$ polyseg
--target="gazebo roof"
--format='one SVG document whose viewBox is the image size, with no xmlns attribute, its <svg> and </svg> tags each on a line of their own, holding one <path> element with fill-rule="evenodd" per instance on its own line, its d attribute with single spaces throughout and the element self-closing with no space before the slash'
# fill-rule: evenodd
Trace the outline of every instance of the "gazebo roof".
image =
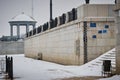
<svg viewBox="0 0 120 80">
<path fill-rule="evenodd" d="M 21 14 L 16 16 L 12 18 L 9 22 L 22 21 L 29 21 L 36 22 L 34 18 L 30 16 L 26 15 L 23 13 Z"/>
</svg>

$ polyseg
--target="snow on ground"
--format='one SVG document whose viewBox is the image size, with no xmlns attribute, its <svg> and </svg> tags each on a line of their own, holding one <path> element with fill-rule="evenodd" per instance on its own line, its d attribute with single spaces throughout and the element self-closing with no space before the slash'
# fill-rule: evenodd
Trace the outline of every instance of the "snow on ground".
<svg viewBox="0 0 120 80">
<path fill-rule="evenodd" d="M 99 79 L 100 80 L 120 80 L 120 75 L 116 75 L 114 76 L 109 78 Z"/>
<path fill-rule="evenodd" d="M 67 66 L 53 63 L 40 60 L 37 60 L 29 58 L 24 57 L 24 55 L 10 55 L 8 56 L 13 56 L 14 62 L 14 74 L 15 80 L 51 80 L 61 78 L 77 77 L 90 76 L 101 76 L 102 66 L 98 65 L 100 66 L 92 66 L 92 64 L 96 63 L 94 62 L 100 59 L 100 57 L 84 65 L 80 66 Z M 118 79 L 113 79 L 116 80 L 120 80 Z M 102 54 L 101 58 L 103 56 Z M 106 52 L 105 54 L 107 54 Z"/>
</svg>

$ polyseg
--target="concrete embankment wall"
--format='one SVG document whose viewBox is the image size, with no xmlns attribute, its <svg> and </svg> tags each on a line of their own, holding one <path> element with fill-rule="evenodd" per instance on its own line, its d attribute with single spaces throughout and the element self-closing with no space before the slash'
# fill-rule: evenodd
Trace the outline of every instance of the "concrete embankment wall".
<svg viewBox="0 0 120 80">
<path fill-rule="evenodd" d="M 117 29 L 116 34 L 116 38 L 117 36 L 116 40 L 117 38 L 116 43 L 116 73 L 119 74 L 120 74 L 120 0 L 116 0 L 117 3 L 114 9 L 115 11 L 114 10 L 115 14 L 116 22 L 115 21 L 116 25 L 116 29 L 117 27 L 116 31 Z"/>
<path fill-rule="evenodd" d="M 27 57 L 38 58 L 41 53 L 42 55 L 42 59 L 45 60 L 59 63 L 64 64 L 78 64 L 79 60 L 78 62 L 78 57 L 79 53 L 77 53 L 78 51 L 76 49 L 76 41 L 79 39 L 80 42 L 80 34 L 82 38 L 82 31 L 80 31 L 78 24 L 69 24 L 67 25 L 66 23 L 66 25 L 58 27 L 54 29 L 52 29 L 48 31 L 44 32 L 41 34 L 36 35 L 25 40 L 25 54 Z M 80 45 L 80 43 L 77 44 Z M 82 41 L 81 43 L 83 43 Z"/>
<path fill-rule="evenodd" d="M 102 5 L 93 4 L 89 4 L 91 5 L 83 5 L 77 8 L 77 19 L 69 22 L 66 21 L 65 23 L 60 25 L 59 23 L 60 23 L 61 18 L 58 19 L 58 23 L 56 27 L 52 28 L 50 26 L 50 22 L 47 26 L 48 27 L 46 31 L 44 31 L 44 29 L 46 26 L 41 26 L 41 31 L 40 33 L 35 32 L 37 31 L 39 32 L 39 28 L 30 32 L 25 40 L 25 56 L 38 59 L 38 58 L 41 59 L 58 63 L 72 65 L 79 65 L 84 64 L 86 59 L 88 61 L 92 60 L 96 58 L 102 54 L 106 52 L 115 47 L 115 30 L 114 15 L 112 11 L 112 9 L 114 5 L 110 5 L 106 4 L 107 5 L 100 4 Z M 66 15 L 66 20 L 70 19 L 71 16 Z M 84 22 L 88 23 L 87 24 L 85 30 Z M 86 41 L 85 39 L 86 37 Z"/>
<path fill-rule="evenodd" d="M 17 41 L 9 41 L 5 42 L 1 41 L 0 44 L 0 55 L 14 54 L 23 54 L 24 52 L 24 42 L 22 40 L 21 42 Z"/>
</svg>

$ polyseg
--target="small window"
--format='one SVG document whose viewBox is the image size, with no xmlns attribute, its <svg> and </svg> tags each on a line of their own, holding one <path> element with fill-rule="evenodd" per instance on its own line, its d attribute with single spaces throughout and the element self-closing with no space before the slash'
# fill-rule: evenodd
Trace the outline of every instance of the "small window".
<svg viewBox="0 0 120 80">
<path fill-rule="evenodd" d="M 105 25 L 105 28 L 109 28 L 109 25 Z"/>
<path fill-rule="evenodd" d="M 103 30 L 103 33 L 107 33 L 107 30 Z"/>
<path fill-rule="evenodd" d="M 98 33 L 101 34 L 102 32 L 102 30 L 99 30 Z"/>
<path fill-rule="evenodd" d="M 95 39 L 96 37 L 96 35 L 94 35 L 91 37 Z"/>
<path fill-rule="evenodd" d="M 96 27 L 96 23 L 90 23 L 90 27 Z"/>
</svg>

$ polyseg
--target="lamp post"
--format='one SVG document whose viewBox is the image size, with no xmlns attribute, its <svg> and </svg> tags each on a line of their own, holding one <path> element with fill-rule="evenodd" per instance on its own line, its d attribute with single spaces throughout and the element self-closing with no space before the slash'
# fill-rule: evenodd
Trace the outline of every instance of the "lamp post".
<svg viewBox="0 0 120 80">
<path fill-rule="evenodd" d="M 50 22 L 52 19 L 52 0 L 50 0 Z"/>
<path fill-rule="evenodd" d="M 89 5 L 89 1 L 91 0 L 85 0 L 87 5 L 88 3 Z"/>
</svg>

